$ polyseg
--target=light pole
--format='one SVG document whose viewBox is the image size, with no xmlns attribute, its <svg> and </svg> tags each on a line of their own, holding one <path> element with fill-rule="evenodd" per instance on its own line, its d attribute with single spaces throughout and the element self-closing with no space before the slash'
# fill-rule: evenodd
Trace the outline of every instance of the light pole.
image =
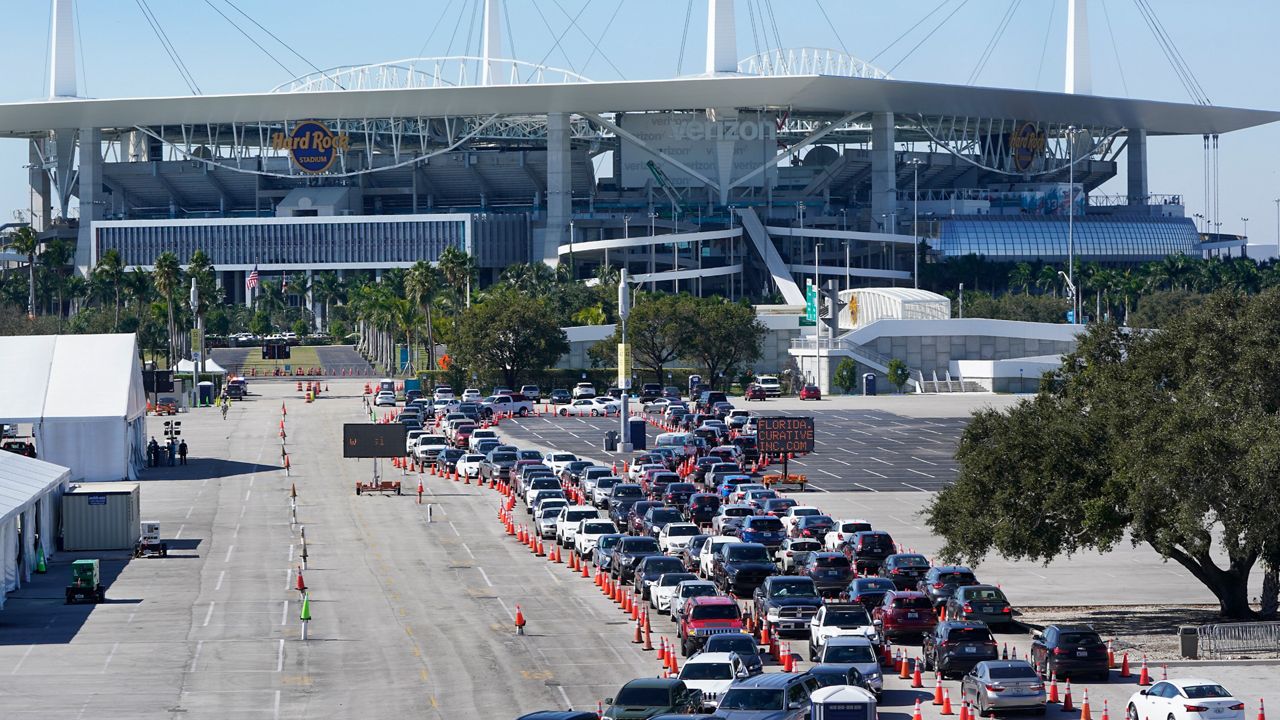
<svg viewBox="0 0 1280 720">
<path fill-rule="evenodd" d="M 1074 211 L 1075 207 L 1074 198 L 1074 153 L 1075 145 L 1074 141 L 1075 125 L 1068 126 L 1069 174 L 1068 203 L 1068 283 L 1072 290 L 1072 318 L 1073 324 L 1078 321 L 1078 310 L 1074 290 Z"/>
<path fill-rule="evenodd" d="M 631 374 L 630 369 L 631 359 L 627 336 L 627 325 L 631 306 L 629 281 L 626 267 L 621 268 L 618 289 L 618 313 L 621 343 L 626 353 L 626 362 L 619 362 L 619 384 L 622 389 L 622 395 L 619 415 L 620 419 L 620 450 L 624 453 L 630 453 L 633 449 L 629 429 L 629 412 L 628 405 L 631 388 Z"/>
<path fill-rule="evenodd" d="M 1241 220 L 1244 226 L 1244 237 L 1247 242 L 1248 235 L 1247 226 L 1249 221 L 1249 217 L 1242 217 Z"/>
<path fill-rule="evenodd" d="M 655 235 L 655 225 L 658 214 L 652 208 L 648 214 L 650 221 L 650 236 L 651 240 L 649 244 L 650 249 L 649 258 L 649 277 L 650 275 L 649 288 L 650 292 L 653 292 L 655 288 L 655 282 L 653 276 L 656 270 L 656 245 L 652 239 Z"/>
<path fill-rule="evenodd" d="M 1073 325 L 1079 323 L 1078 308 L 1078 299 L 1075 285 L 1071 277 L 1059 270 L 1058 275 L 1062 277 L 1067 283 L 1068 291 L 1070 295 L 1072 303 L 1072 314 L 1071 321 Z"/>
<path fill-rule="evenodd" d="M 841 209 L 842 227 L 842 231 L 847 231 L 847 209 Z"/>
<path fill-rule="evenodd" d="M 1198 232 L 1207 232 L 1207 229 L 1202 229 L 1205 223 L 1206 219 L 1204 215 L 1200 213 L 1195 213 L 1193 217 L 1197 219 L 1197 228 Z"/>
<path fill-rule="evenodd" d="M 1277 231 L 1277 251 L 1280 252 L 1280 198 L 1273 201 L 1276 205 Z"/>
<path fill-rule="evenodd" d="M 574 250 L 573 250 L 575 226 L 573 220 L 570 220 L 569 225 L 569 254 L 570 280 L 576 279 L 576 270 L 574 260 Z"/>
<path fill-rule="evenodd" d="M 799 244 L 802 252 L 804 241 L 804 213 L 806 205 L 802 200 L 797 205 L 798 210 L 799 230 Z"/>
<path fill-rule="evenodd" d="M 962 281 L 959 285 L 959 319 L 963 319 L 963 300 L 964 284 Z"/>
<path fill-rule="evenodd" d="M 918 168 L 923 162 L 918 158 L 913 158 L 907 162 L 913 167 L 913 260 L 913 287 L 918 290 L 918 275 L 919 237 L 918 228 L 919 206 L 918 181 Z"/>
</svg>

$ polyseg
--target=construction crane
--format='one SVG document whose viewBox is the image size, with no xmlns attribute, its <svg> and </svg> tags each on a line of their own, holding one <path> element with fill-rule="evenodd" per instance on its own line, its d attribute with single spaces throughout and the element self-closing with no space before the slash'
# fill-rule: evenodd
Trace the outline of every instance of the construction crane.
<svg viewBox="0 0 1280 720">
<path fill-rule="evenodd" d="M 651 159 L 645 164 L 653 176 L 660 189 L 665 193 L 672 206 L 672 217 L 673 221 L 678 223 L 679 216 L 682 212 L 682 207 L 676 194 L 673 190 L 671 183 L 665 172 Z"/>
</svg>

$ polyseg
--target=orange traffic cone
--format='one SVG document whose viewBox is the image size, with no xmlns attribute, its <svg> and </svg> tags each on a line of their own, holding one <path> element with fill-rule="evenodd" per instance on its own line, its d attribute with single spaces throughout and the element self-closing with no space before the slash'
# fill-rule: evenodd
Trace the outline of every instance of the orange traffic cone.
<svg viewBox="0 0 1280 720">
<path fill-rule="evenodd" d="M 761 623 L 761 644 L 767 646 L 771 645 L 771 640 L 770 625 L 767 619 Z"/>
<path fill-rule="evenodd" d="M 967 701 L 962 701 L 961 707 L 959 715 L 959 720 L 973 720 Z"/>
<path fill-rule="evenodd" d="M 1112 669 L 1116 668 L 1115 656 L 1113 648 L 1113 641 L 1108 640 L 1107 645 L 1107 656 L 1108 668 Z"/>
<path fill-rule="evenodd" d="M 913 664 L 914 670 L 912 677 L 912 682 L 911 687 L 915 689 L 923 688 L 921 667 L 922 668 L 923 663 L 920 657 L 917 657 Z"/>
<path fill-rule="evenodd" d="M 580 569 L 582 578 L 587 579 L 590 577 L 588 571 L 587 562 L 583 559 L 579 564 Z"/>
<path fill-rule="evenodd" d="M 643 650 L 648 651 L 653 650 L 653 645 L 651 639 L 651 626 L 648 612 L 646 612 L 643 619 L 644 629 L 644 643 Z"/>
<path fill-rule="evenodd" d="M 943 697 L 942 708 L 940 714 L 944 716 L 954 715 L 948 690 L 943 689 Z"/>
<path fill-rule="evenodd" d="M 668 669 L 673 677 L 679 675 L 679 665 L 674 648 L 668 655 Z"/>
<path fill-rule="evenodd" d="M 1108 701 L 1104 698 L 1104 705 L 1102 713 L 1100 720 L 1110 720 L 1109 715 L 1108 705 Z"/>
<path fill-rule="evenodd" d="M 1148 686 L 1152 684 L 1148 668 L 1146 657 L 1144 653 L 1142 660 L 1138 683 L 1139 686 Z"/>
<path fill-rule="evenodd" d="M 932 702 L 933 705 L 938 706 L 942 705 L 943 701 L 943 690 L 941 673 L 936 673 L 936 682 L 933 695 Z"/>
<path fill-rule="evenodd" d="M 900 650 L 899 653 L 899 679 L 910 679 L 910 674 L 908 664 L 908 660 L 905 652 Z"/>
<path fill-rule="evenodd" d="M 666 661 L 667 647 L 667 642 L 665 637 L 661 637 L 658 648 L 657 659 L 665 665 Z"/>
<path fill-rule="evenodd" d="M 1122 655 L 1121 667 L 1119 675 L 1120 678 L 1127 678 L 1131 677 L 1130 665 L 1127 650 Z"/>
<path fill-rule="evenodd" d="M 1257 720 L 1265 720 L 1264 702 L 1260 697 L 1259 702 L 1259 709 L 1257 717 Z"/>
<path fill-rule="evenodd" d="M 640 620 L 636 620 L 634 624 L 634 630 L 632 642 L 634 644 L 639 644 L 642 642 L 643 622 Z"/>
<path fill-rule="evenodd" d="M 514 622 L 516 629 L 517 635 L 524 635 L 524 629 L 526 622 L 520 606 L 521 605 L 517 604 Z"/>
<path fill-rule="evenodd" d="M 297 567 L 297 571 L 296 586 L 296 590 L 302 593 L 306 591 L 307 587 L 305 583 L 301 567 Z"/>
<path fill-rule="evenodd" d="M 1065 684 L 1065 688 L 1062 705 L 1062 710 L 1068 712 L 1074 711 L 1075 708 L 1072 701 L 1071 687 L 1069 677 Z"/>
<path fill-rule="evenodd" d="M 791 652 L 789 643 L 787 643 L 784 650 L 783 657 L 783 672 L 790 673 L 795 672 L 795 655 Z"/>
<path fill-rule="evenodd" d="M 1083 689 L 1082 702 L 1080 712 L 1080 720 L 1092 720 L 1088 696 L 1088 692 L 1087 687 Z"/>
<path fill-rule="evenodd" d="M 577 559 L 576 553 L 570 552 L 570 559 L 568 564 L 568 568 L 572 571 L 576 572 L 578 568 Z"/>
<path fill-rule="evenodd" d="M 1059 701 L 1059 690 L 1056 681 L 1056 673 L 1050 673 L 1050 679 L 1047 702 L 1053 704 L 1057 704 Z"/>
<path fill-rule="evenodd" d="M 912 720 L 922 720 L 922 714 L 921 705 L 918 697 L 915 702 L 914 710 L 912 716 Z"/>
</svg>

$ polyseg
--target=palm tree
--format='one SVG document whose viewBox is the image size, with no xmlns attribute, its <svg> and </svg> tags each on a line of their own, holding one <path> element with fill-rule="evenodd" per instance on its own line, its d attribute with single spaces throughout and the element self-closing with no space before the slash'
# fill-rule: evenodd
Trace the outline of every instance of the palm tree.
<svg viewBox="0 0 1280 720">
<path fill-rule="evenodd" d="M 255 301 L 259 308 L 267 313 L 268 325 L 275 329 L 275 318 L 287 308 L 287 303 L 284 290 L 280 282 L 264 281 L 258 285 L 258 293 Z"/>
<path fill-rule="evenodd" d="M 322 272 L 314 275 L 311 286 L 314 299 L 322 304 L 323 310 L 323 330 L 328 331 L 329 327 L 330 307 L 333 302 L 341 300 L 345 294 L 342 280 L 335 272 Z"/>
<path fill-rule="evenodd" d="M 474 259 L 463 251 L 451 245 L 441 253 L 437 264 L 447 284 L 459 298 L 464 298 L 467 302 L 459 302 L 458 306 L 469 305 L 469 289 L 476 272 Z"/>
<path fill-rule="evenodd" d="M 116 248 L 110 248 L 101 255 L 92 272 L 92 280 L 102 294 L 107 294 L 114 298 L 114 316 L 113 329 L 118 329 L 119 325 L 121 285 L 125 275 L 121 256 Z"/>
<path fill-rule="evenodd" d="M 440 280 L 440 274 L 431 264 L 425 261 L 419 261 L 406 272 L 405 281 L 405 292 L 412 299 L 415 306 L 424 309 L 427 334 L 428 368 L 435 368 L 435 344 L 432 311 L 432 305 L 439 290 Z"/>
<path fill-rule="evenodd" d="M 35 269 L 36 257 L 41 243 L 35 231 L 29 226 L 21 227 L 10 233 L 5 242 L 5 247 L 27 257 L 28 273 L 28 315 L 34 318 L 36 310 L 36 288 Z"/>
<path fill-rule="evenodd" d="M 47 282 L 56 298 L 57 309 L 59 317 L 59 328 L 64 315 L 63 296 L 67 265 L 72 256 L 72 250 L 67 242 L 56 239 L 46 244 L 44 252 L 40 256 L 40 263 L 43 267 Z"/>
<path fill-rule="evenodd" d="M 393 297 L 389 299 L 387 306 L 388 318 L 393 325 L 393 328 L 403 335 L 408 349 L 408 374 L 415 374 L 415 366 L 413 354 L 415 331 L 422 324 L 423 316 L 417 305 L 412 301 L 406 298 Z"/>
<path fill-rule="evenodd" d="M 1053 297 L 1057 297 L 1056 293 L 1058 285 L 1058 270 L 1053 266 L 1047 264 L 1041 267 L 1035 279 L 1036 286 L 1042 291 L 1052 291 Z"/>
<path fill-rule="evenodd" d="M 546 292 L 558 282 L 556 271 L 544 263 L 540 262 L 514 264 L 509 266 L 502 271 L 499 281 L 525 293 L 535 296 Z"/>
<path fill-rule="evenodd" d="M 1025 262 L 1019 262 L 1014 267 L 1009 274 L 1008 282 L 1011 289 L 1020 288 L 1024 294 L 1029 293 L 1029 288 L 1032 282 L 1032 269 L 1030 264 Z"/>
<path fill-rule="evenodd" d="M 167 308 L 169 341 L 168 342 L 168 362 L 170 368 L 176 364 L 176 349 L 177 331 L 175 317 L 175 296 L 181 290 L 183 283 L 183 273 L 177 257 L 174 253 L 166 251 L 156 258 L 154 266 L 153 279 L 156 290 L 165 300 Z"/>
<path fill-rule="evenodd" d="M 132 300 L 137 319 L 140 324 L 145 320 L 145 314 L 155 294 L 151 273 L 137 268 L 122 274 L 122 281 L 116 285 L 122 285 Z M 118 306 L 117 308 L 117 325 L 118 323 Z M 117 293 L 117 303 L 119 302 Z"/>
</svg>

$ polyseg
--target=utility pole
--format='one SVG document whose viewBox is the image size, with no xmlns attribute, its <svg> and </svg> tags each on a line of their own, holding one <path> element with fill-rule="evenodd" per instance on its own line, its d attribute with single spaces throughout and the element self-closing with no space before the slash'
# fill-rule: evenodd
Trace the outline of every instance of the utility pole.
<svg viewBox="0 0 1280 720">
<path fill-rule="evenodd" d="M 625 453 L 630 453 L 633 449 L 629 432 L 629 398 L 631 390 L 630 349 L 628 344 L 627 327 L 631 307 L 629 281 L 625 265 L 620 271 L 618 290 L 618 314 L 620 326 L 621 351 L 626 353 L 625 363 L 620 353 L 618 374 L 619 386 L 622 390 L 620 413 L 620 450 Z"/>
<path fill-rule="evenodd" d="M 1074 290 L 1074 211 L 1075 207 L 1074 198 L 1074 148 L 1075 125 L 1068 126 L 1069 166 L 1068 212 L 1068 282 Z M 1079 308 L 1073 291 L 1072 312 L 1072 321 L 1074 325 L 1079 322 Z"/>
<path fill-rule="evenodd" d="M 913 221 L 912 225 L 913 231 L 913 285 L 915 289 L 919 288 L 918 280 L 919 240 L 918 224 L 919 210 L 918 169 L 922 162 L 919 158 L 914 158 L 907 162 L 913 166 Z"/>
</svg>

